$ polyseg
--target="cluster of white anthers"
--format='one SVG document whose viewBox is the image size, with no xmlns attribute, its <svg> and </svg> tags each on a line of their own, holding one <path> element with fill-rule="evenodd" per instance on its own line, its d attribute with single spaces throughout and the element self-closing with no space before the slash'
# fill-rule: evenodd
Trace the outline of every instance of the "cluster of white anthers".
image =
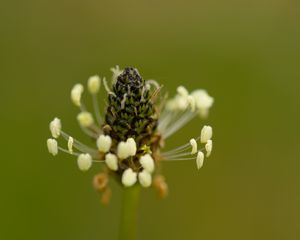
<svg viewBox="0 0 300 240">
<path fill-rule="evenodd" d="M 63 131 L 60 119 L 56 118 L 50 123 L 50 130 L 53 138 L 47 139 L 47 146 L 50 153 L 55 156 L 60 151 L 70 154 L 77 157 L 77 163 L 80 170 L 85 171 L 89 170 L 93 164 L 98 162 L 105 163 L 108 168 L 112 171 L 118 171 L 121 167 L 123 171 L 121 179 L 124 186 L 128 187 L 133 185 L 138 181 L 144 187 L 149 187 L 152 183 L 152 174 L 155 169 L 155 161 L 151 155 L 151 151 L 140 157 L 139 161 L 143 171 L 139 169 L 124 168 L 122 165 L 122 160 L 137 154 L 137 146 L 134 138 L 128 138 L 127 141 L 122 141 L 117 144 L 117 151 L 114 153 L 110 151 L 112 146 L 113 141 L 109 135 L 105 135 L 100 127 L 103 123 L 98 104 L 97 95 L 101 86 L 101 79 L 97 76 L 93 76 L 88 79 L 87 88 L 93 99 L 94 114 L 87 111 L 81 100 L 84 89 L 82 84 L 76 84 L 71 91 L 71 100 L 81 110 L 77 117 L 80 126 L 85 133 L 96 140 L 96 144 L 97 148 L 90 147 L 80 142 Z M 205 90 L 196 90 L 190 94 L 184 87 L 180 86 L 177 90 L 177 95 L 172 99 L 168 100 L 162 111 L 159 119 L 158 130 L 164 140 L 171 136 L 193 118 L 198 115 L 205 117 L 213 103 L 214 99 L 208 95 Z M 186 144 L 166 152 L 162 152 L 159 160 L 173 161 L 188 160 L 196 160 L 196 165 L 199 170 L 202 166 L 205 158 L 210 156 L 212 149 L 212 128 L 209 126 L 204 126 L 199 137 L 195 139 L 193 138 Z M 112 82 L 114 83 L 117 77 L 122 71 L 118 67 L 111 69 L 113 73 Z M 67 141 L 66 148 L 59 146 L 57 140 L 61 136 Z M 105 88 L 108 93 L 112 94 L 105 79 L 103 77 L 102 81 Z M 198 142 L 205 145 L 202 148 L 198 147 Z M 157 84 L 152 80 L 148 80 L 149 84 Z"/>
</svg>

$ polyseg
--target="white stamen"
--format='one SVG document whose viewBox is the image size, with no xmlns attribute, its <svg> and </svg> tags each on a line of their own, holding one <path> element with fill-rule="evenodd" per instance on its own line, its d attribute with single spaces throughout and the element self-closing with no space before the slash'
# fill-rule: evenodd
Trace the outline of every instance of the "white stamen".
<svg viewBox="0 0 300 240">
<path fill-rule="evenodd" d="M 47 146 L 49 153 L 50 153 L 54 156 L 58 154 L 58 145 L 56 140 L 54 139 L 48 139 L 47 142 Z"/>
<path fill-rule="evenodd" d="M 93 157 L 97 155 L 98 155 L 98 151 L 97 150 L 86 145 L 79 141 L 74 138 L 74 140 L 73 147 L 74 147 L 78 150 L 82 152 L 91 153 L 89 154 L 93 155 Z M 61 134 L 66 141 L 68 141 L 70 136 L 66 133 L 62 131 L 61 130 Z"/>
<path fill-rule="evenodd" d="M 203 165 L 204 159 L 204 155 L 200 150 L 197 155 L 196 161 L 197 169 L 200 169 Z"/>
<path fill-rule="evenodd" d="M 191 143 L 192 149 L 191 153 L 192 155 L 196 153 L 197 153 L 197 148 L 198 150 L 197 145 L 197 143 L 195 139 L 194 138 L 190 140 L 190 145 Z"/>
<path fill-rule="evenodd" d="M 101 81 L 99 77 L 100 76 L 94 75 L 96 76 L 91 76 L 88 80 L 88 89 L 91 94 L 97 94 L 99 91 L 101 83 Z"/>
<path fill-rule="evenodd" d="M 184 86 L 179 86 L 177 89 L 178 94 L 182 96 L 183 97 L 188 97 L 189 94 L 187 90 Z"/>
<path fill-rule="evenodd" d="M 54 138 L 58 138 L 60 135 L 62 126 L 61 123 L 60 119 L 56 118 L 54 118 L 54 120 L 50 122 L 49 126 L 51 133 Z"/>
<path fill-rule="evenodd" d="M 84 112 L 79 113 L 77 117 L 77 119 L 79 123 L 82 127 L 87 127 L 91 126 L 94 122 L 94 120 L 92 114 L 88 112 L 84 111 Z"/>
<path fill-rule="evenodd" d="M 118 157 L 122 160 L 128 158 L 130 156 L 135 156 L 137 149 L 136 143 L 134 139 L 132 138 L 128 138 L 126 142 L 121 141 L 118 145 L 117 149 L 117 153 Z"/>
<path fill-rule="evenodd" d="M 177 95 L 173 100 L 170 101 L 174 101 L 174 104 L 175 110 L 183 111 L 187 109 L 189 105 L 189 103 L 187 97 L 181 95 Z"/>
<path fill-rule="evenodd" d="M 201 115 L 204 117 L 206 117 L 207 114 L 209 109 L 210 109 L 214 102 L 214 98 L 213 98 L 210 96 L 208 94 L 205 90 L 200 89 L 200 90 L 193 91 L 191 94 L 191 96 L 195 99 L 196 107 L 200 112 L 200 116 Z"/>
<path fill-rule="evenodd" d="M 139 161 L 143 168 L 150 173 L 152 173 L 154 170 L 155 166 L 154 161 L 150 154 L 145 154 L 147 155 L 142 156 Z"/>
<path fill-rule="evenodd" d="M 74 139 L 71 137 L 69 137 L 68 142 L 68 149 L 71 154 L 73 153 L 73 149 Z"/>
<path fill-rule="evenodd" d="M 196 109 L 196 105 L 195 100 L 192 96 L 188 96 L 187 99 L 189 104 L 191 108 L 191 110 L 193 113 Z"/>
<path fill-rule="evenodd" d="M 82 84 L 77 84 L 72 88 L 71 93 L 71 99 L 74 104 L 79 107 L 81 104 L 81 96 L 84 90 L 84 88 Z"/>
<path fill-rule="evenodd" d="M 110 150 L 112 144 L 112 140 L 110 136 L 108 135 L 104 136 L 106 135 L 100 135 L 98 139 L 97 140 L 97 146 L 100 152 L 106 153 L 107 152 Z"/>
<path fill-rule="evenodd" d="M 182 117 L 177 120 L 173 123 L 172 124 L 163 134 L 165 139 L 171 136 L 181 128 L 188 122 L 196 116 L 196 113 L 188 112 L 187 113 L 182 115 Z"/>
<path fill-rule="evenodd" d="M 122 141 L 120 142 L 119 143 L 117 149 L 117 153 L 118 157 L 122 160 L 129 157 L 127 143 Z"/>
<path fill-rule="evenodd" d="M 81 153 L 76 153 L 74 152 L 70 153 L 70 151 L 61 147 L 58 146 L 58 150 L 67 154 L 69 154 L 73 156 L 79 156 L 80 154 Z"/>
<path fill-rule="evenodd" d="M 127 143 L 128 151 L 129 155 L 131 156 L 135 156 L 137 149 L 136 143 L 134 139 L 132 138 L 128 138 L 126 142 Z"/>
<path fill-rule="evenodd" d="M 78 157 L 77 162 L 78 166 L 81 171 L 85 171 L 89 170 L 92 165 L 92 158 L 90 154 L 80 154 Z"/>
<path fill-rule="evenodd" d="M 211 126 L 204 126 L 201 131 L 201 143 L 205 143 L 212 138 L 212 133 L 213 135 L 212 128 Z"/>
<path fill-rule="evenodd" d="M 150 79 L 146 81 L 146 88 L 149 90 L 151 87 L 151 85 L 155 87 L 157 90 L 158 88 L 159 90 L 160 86 L 156 80 Z"/>
<path fill-rule="evenodd" d="M 143 187 L 147 188 L 151 186 L 152 182 L 152 177 L 150 173 L 148 171 L 144 170 L 138 174 L 138 178 L 141 185 Z"/>
<path fill-rule="evenodd" d="M 206 157 L 209 157 L 211 154 L 213 146 L 213 144 L 212 140 L 208 140 L 205 146 L 206 152 Z"/>
<path fill-rule="evenodd" d="M 125 187 L 129 187 L 134 185 L 136 183 L 137 179 L 137 173 L 135 172 L 130 168 L 129 168 L 125 170 L 122 176 L 122 182 Z"/>
<path fill-rule="evenodd" d="M 118 160 L 116 156 L 116 155 L 109 153 L 107 154 L 106 154 L 105 158 L 105 162 L 109 169 L 114 170 L 112 171 L 117 171 L 118 169 Z"/>
</svg>

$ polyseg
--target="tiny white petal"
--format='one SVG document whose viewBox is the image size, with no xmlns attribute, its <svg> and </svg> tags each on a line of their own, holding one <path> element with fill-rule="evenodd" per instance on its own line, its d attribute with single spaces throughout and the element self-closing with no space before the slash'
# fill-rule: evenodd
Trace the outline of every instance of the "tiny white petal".
<svg viewBox="0 0 300 240">
<path fill-rule="evenodd" d="M 147 155 L 142 156 L 139 161 L 143 168 L 150 173 L 152 173 L 154 171 L 155 167 L 154 161 L 150 154 L 145 154 Z"/>
<path fill-rule="evenodd" d="M 135 172 L 130 168 L 129 168 L 125 170 L 122 176 L 122 182 L 125 187 L 129 187 L 134 185 L 136 183 L 137 179 L 137 173 Z"/>
<path fill-rule="evenodd" d="M 188 93 L 187 89 L 183 86 L 179 86 L 177 89 L 178 94 L 184 97 L 187 97 L 189 93 Z"/>
<path fill-rule="evenodd" d="M 87 112 L 83 111 L 85 112 L 82 112 L 77 115 L 77 119 L 80 125 L 84 127 L 88 127 L 92 125 L 94 122 L 94 121 L 93 117 L 91 113 Z"/>
<path fill-rule="evenodd" d="M 112 171 L 117 171 L 118 169 L 118 160 L 116 156 L 116 155 L 109 153 L 107 154 L 106 154 L 105 158 L 105 162 L 109 169 L 114 170 Z"/>
<path fill-rule="evenodd" d="M 128 151 L 128 147 L 126 142 L 120 141 L 122 142 L 119 142 L 117 149 L 117 154 L 119 158 L 120 159 L 122 160 L 128 158 L 130 156 Z"/>
<path fill-rule="evenodd" d="M 213 144 L 212 140 L 208 140 L 205 146 L 206 152 L 206 157 L 209 157 L 211 154 L 213 146 Z"/>
<path fill-rule="evenodd" d="M 204 156 L 203 152 L 199 151 L 197 155 L 196 162 L 197 168 L 200 169 L 203 165 L 204 160 Z"/>
<path fill-rule="evenodd" d="M 56 140 L 54 139 L 48 139 L 47 142 L 47 146 L 49 153 L 50 153 L 54 156 L 58 154 L 58 145 Z"/>
<path fill-rule="evenodd" d="M 138 178 L 141 185 L 141 186 L 146 188 L 151 186 L 152 182 L 152 177 L 150 173 L 148 171 L 144 170 L 138 174 Z"/>
<path fill-rule="evenodd" d="M 73 147 L 74 139 L 71 137 L 69 137 L 68 142 L 68 149 L 70 153 L 73 153 Z"/>
<path fill-rule="evenodd" d="M 99 91 L 101 82 L 99 76 L 95 75 L 96 76 L 91 76 L 88 80 L 88 89 L 91 94 L 95 94 L 99 92 L 97 91 Z"/>
<path fill-rule="evenodd" d="M 132 138 L 128 138 L 126 142 L 128 148 L 128 152 L 130 156 L 135 156 L 137 149 L 136 143 L 134 139 Z"/>
<path fill-rule="evenodd" d="M 92 158 L 90 154 L 80 154 L 78 157 L 77 162 L 78 166 L 81 171 L 85 171 L 89 170 L 92 165 Z"/>
<path fill-rule="evenodd" d="M 112 144 L 112 140 L 110 136 L 108 135 L 100 135 L 98 139 L 97 140 L 97 144 L 98 150 L 104 153 L 108 152 L 110 149 Z"/>
<path fill-rule="evenodd" d="M 210 126 L 204 126 L 201 131 L 201 143 L 205 143 L 212 138 L 213 130 L 212 132 L 212 127 Z"/>
<path fill-rule="evenodd" d="M 77 84 L 72 88 L 71 93 L 71 99 L 73 103 L 77 106 L 80 106 L 81 104 L 81 96 L 84 90 L 84 88 L 82 84 Z"/>
<path fill-rule="evenodd" d="M 194 138 L 190 140 L 190 145 L 191 143 L 192 149 L 191 153 L 192 155 L 196 153 L 197 153 L 197 151 L 198 149 L 196 140 Z"/>
<path fill-rule="evenodd" d="M 49 126 L 51 133 L 54 138 L 58 138 L 60 136 L 61 128 L 62 127 L 60 119 L 56 118 L 54 118 L 54 120 L 50 122 Z"/>
</svg>

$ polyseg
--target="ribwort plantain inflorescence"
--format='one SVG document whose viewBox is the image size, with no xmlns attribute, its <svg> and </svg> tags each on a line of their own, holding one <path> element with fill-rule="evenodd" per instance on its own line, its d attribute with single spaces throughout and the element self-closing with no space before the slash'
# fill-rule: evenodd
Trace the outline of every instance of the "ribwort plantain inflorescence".
<svg viewBox="0 0 300 240">
<path fill-rule="evenodd" d="M 177 87 L 177 94 L 171 100 L 162 94 L 162 88 L 155 80 L 144 80 L 136 68 L 128 67 L 122 70 L 118 66 L 111 69 L 113 73 L 111 84 L 108 84 L 105 78 L 93 76 L 88 79 L 87 88 L 92 97 L 94 113 L 88 111 L 81 98 L 84 91 L 83 85 L 77 84 L 71 89 L 71 100 L 80 110 L 77 119 L 81 128 L 94 142 L 94 147 L 87 146 L 62 130 L 61 121 L 56 117 L 50 124 L 50 130 L 53 138 L 47 139 L 47 146 L 50 153 L 56 155 L 61 151 L 77 157 L 77 163 L 80 170 L 87 171 L 94 163 L 103 163 L 105 167 L 103 171 L 94 177 L 94 185 L 97 190 L 103 193 L 103 202 L 108 201 L 111 192 L 108 186 L 109 176 L 113 176 L 125 187 L 130 187 L 138 183 L 144 187 L 154 186 L 162 197 L 166 195 L 168 188 L 164 178 L 160 173 L 159 168 L 162 161 L 195 160 L 198 170 L 202 167 L 205 156 L 209 157 L 212 150 L 212 127 L 204 126 L 200 134 L 185 144 L 169 151 L 163 151 L 166 140 L 196 116 L 206 117 L 215 100 L 204 90 L 196 90 L 190 93 L 184 86 Z M 98 99 L 99 93 L 102 83 L 108 95 L 106 108 L 101 115 Z M 61 147 L 56 140 L 61 136 L 67 141 L 67 148 Z"/>
</svg>

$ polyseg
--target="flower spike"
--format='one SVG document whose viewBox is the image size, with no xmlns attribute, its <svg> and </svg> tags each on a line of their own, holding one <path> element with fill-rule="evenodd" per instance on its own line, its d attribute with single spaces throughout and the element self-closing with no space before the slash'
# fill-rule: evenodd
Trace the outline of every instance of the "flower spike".
<svg viewBox="0 0 300 240">
<path fill-rule="evenodd" d="M 50 122 L 49 126 L 52 137 L 47 140 L 47 146 L 49 153 L 55 156 L 60 152 L 66 153 L 76 159 L 79 170 L 87 171 L 95 164 L 103 164 L 104 170 L 95 176 L 93 184 L 96 190 L 102 193 L 102 202 L 107 203 L 111 195 L 111 190 L 109 186 L 109 177 L 114 175 L 122 185 L 127 188 L 138 184 L 145 188 L 154 187 L 162 198 L 168 194 L 168 186 L 161 172 L 160 164 L 167 161 L 195 161 L 199 170 L 203 165 L 205 156 L 210 157 L 213 146 L 212 138 L 213 132 L 211 126 L 205 125 L 198 136 L 192 138 L 184 144 L 167 151 L 163 150 L 167 139 L 175 134 L 189 122 L 198 116 L 203 118 L 208 116 L 209 111 L 215 101 L 205 90 L 201 89 L 190 92 L 185 86 L 179 86 L 174 97 L 168 99 L 160 96 L 162 89 L 160 84 L 154 79 L 144 80 L 137 69 L 132 67 L 121 68 L 117 66 L 111 69 L 112 73 L 111 81 L 107 81 L 105 77 L 100 77 L 96 75 L 89 77 L 87 81 L 87 90 L 92 100 L 92 112 L 88 108 L 89 104 L 85 105 L 82 100 L 84 89 L 83 84 L 75 84 L 71 91 L 71 99 L 75 106 L 79 107 L 79 112 L 77 116 L 77 120 L 82 130 L 93 142 L 89 145 L 85 144 L 62 130 L 62 125 L 60 119 L 56 118 Z M 101 82 L 107 93 L 105 110 L 103 113 L 98 102 Z M 68 143 L 60 145 L 59 141 L 64 140 Z"/>
</svg>

